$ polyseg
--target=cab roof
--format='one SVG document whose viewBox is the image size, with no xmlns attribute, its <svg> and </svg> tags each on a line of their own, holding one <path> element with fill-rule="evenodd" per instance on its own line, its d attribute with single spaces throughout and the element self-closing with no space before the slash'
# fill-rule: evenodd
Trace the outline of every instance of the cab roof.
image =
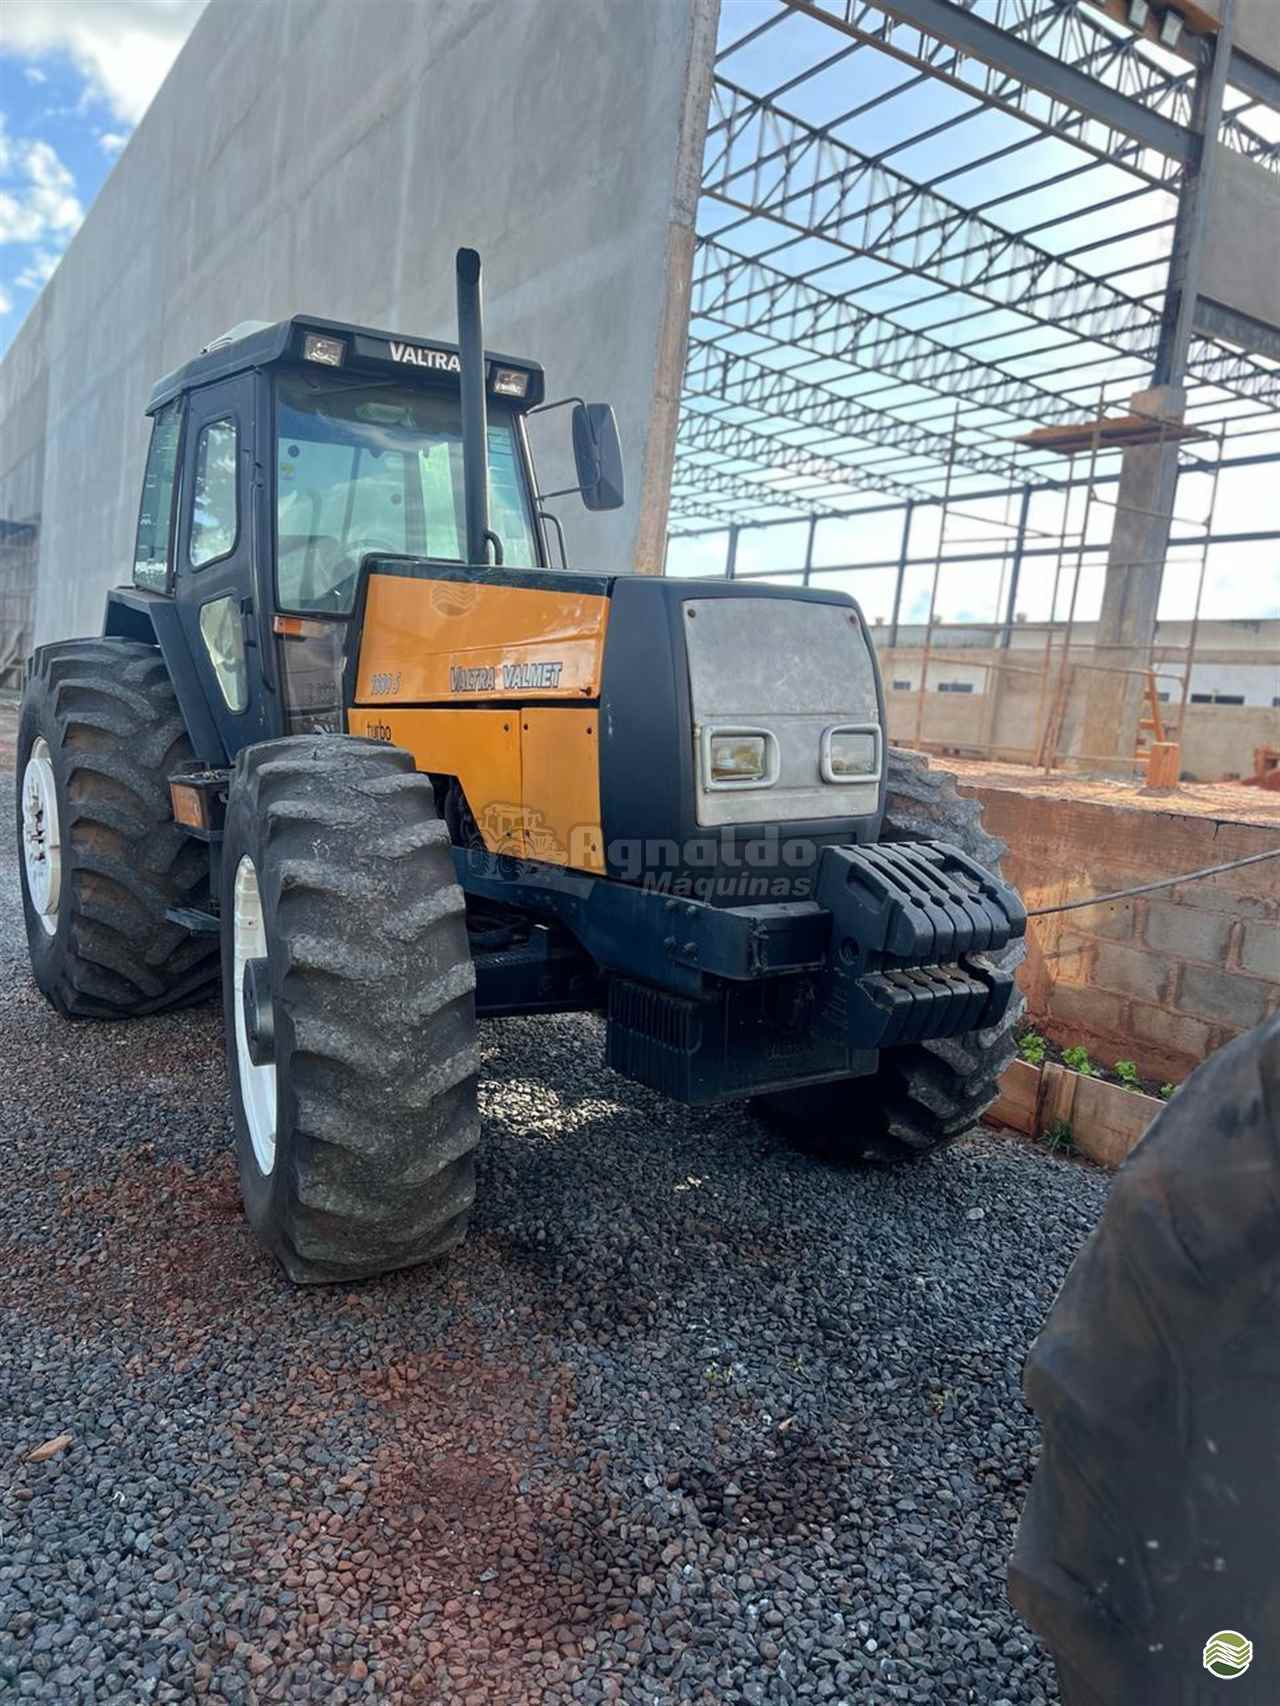
<svg viewBox="0 0 1280 1706">
<path fill-rule="evenodd" d="M 458 345 L 303 315 L 268 324 L 249 322 L 213 342 L 197 356 L 161 378 L 151 390 L 146 409 L 148 415 L 182 393 L 245 371 L 311 361 L 329 370 L 387 377 L 393 373 L 403 382 L 456 388 L 460 371 Z M 540 363 L 485 350 L 490 390 L 524 410 L 542 402 L 545 394 L 544 372 Z M 516 395 L 496 384 L 500 369 L 527 377 L 524 395 Z M 342 350 L 329 349 L 329 359 L 306 353 L 316 339 Z"/>
</svg>

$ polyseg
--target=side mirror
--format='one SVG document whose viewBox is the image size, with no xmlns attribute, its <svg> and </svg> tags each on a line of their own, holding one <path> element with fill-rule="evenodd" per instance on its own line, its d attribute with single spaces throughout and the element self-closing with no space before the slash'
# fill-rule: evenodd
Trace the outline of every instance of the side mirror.
<svg viewBox="0 0 1280 1706">
<path fill-rule="evenodd" d="M 616 510 L 624 504 L 625 482 L 622 452 L 612 405 L 576 403 L 572 416 L 572 440 L 577 476 L 584 505 L 590 511 Z"/>
</svg>

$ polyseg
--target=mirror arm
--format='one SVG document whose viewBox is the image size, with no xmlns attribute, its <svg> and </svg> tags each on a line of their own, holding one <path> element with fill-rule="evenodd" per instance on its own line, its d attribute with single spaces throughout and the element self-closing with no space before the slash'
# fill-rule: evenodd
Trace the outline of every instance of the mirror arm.
<svg viewBox="0 0 1280 1706">
<path fill-rule="evenodd" d="M 525 411 L 525 419 L 533 415 L 552 411 L 573 404 L 586 407 L 582 398 L 574 396 L 570 396 L 555 401 L 536 406 Z M 534 491 L 534 502 L 540 505 L 553 498 L 580 493 L 584 490 L 581 485 L 548 493 Z M 563 532 L 561 531 L 562 562 L 567 568 L 567 558 L 564 552 Z"/>
<path fill-rule="evenodd" d="M 548 403 L 544 403 L 524 411 L 525 419 L 533 415 L 555 410 L 573 403 L 585 407 L 584 399 L 574 396 L 570 396 Z"/>
<path fill-rule="evenodd" d="M 567 569 L 567 553 L 564 529 L 559 517 L 550 512 L 540 509 L 536 512 L 539 519 L 546 523 L 550 523 L 555 530 L 559 542 L 562 569 Z"/>
</svg>

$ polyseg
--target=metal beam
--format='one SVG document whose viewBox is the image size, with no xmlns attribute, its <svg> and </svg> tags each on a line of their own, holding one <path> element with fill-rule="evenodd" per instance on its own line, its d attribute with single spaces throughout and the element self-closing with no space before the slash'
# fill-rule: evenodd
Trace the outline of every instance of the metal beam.
<svg viewBox="0 0 1280 1706">
<path fill-rule="evenodd" d="M 729 461 L 749 461 L 762 469 L 783 470 L 813 482 L 896 496 L 904 500 L 933 497 L 925 488 L 904 484 L 859 465 L 856 452 L 821 454 L 746 425 L 685 410 L 682 415 L 677 436 L 677 482 L 687 463 L 680 461 L 681 453 L 691 450 L 709 451 Z"/>
<path fill-rule="evenodd" d="M 1236 344 L 1280 364 L 1280 329 L 1245 313 L 1200 294 L 1197 299 L 1194 323 L 1196 331 L 1208 337 Z"/>
<path fill-rule="evenodd" d="M 902 533 L 896 574 L 889 643 L 890 649 L 897 646 L 902 601 L 909 555 L 910 536 L 914 512 L 914 503 L 909 500 L 905 507 Z"/>
<path fill-rule="evenodd" d="M 767 366 L 747 355 L 723 349 L 691 336 L 684 380 L 685 393 L 796 424 L 946 462 L 951 456 L 968 467 L 992 477 L 1020 481 L 1027 478 L 1042 486 L 1058 483 L 1019 464 L 1011 446 L 1003 454 L 963 440 L 957 440 L 866 404 L 861 398 L 836 391 L 831 385 Z"/>
<path fill-rule="evenodd" d="M 723 514 L 729 521 L 742 519 L 736 507 L 742 503 L 793 510 L 805 515 L 845 516 L 849 513 L 821 500 L 778 489 L 739 473 L 729 473 L 677 459 L 672 482 L 672 505 L 674 513 L 686 515 Z M 696 497 L 685 496 L 677 489 L 683 486 L 691 487 L 695 494 L 706 494 L 711 500 L 710 510 Z"/>
<path fill-rule="evenodd" d="M 1231 48 L 1234 0 L 1221 0 L 1220 32 L 1207 49 L 1197 77 L 1195 109 L 1197 136 L 1197 157 L 1181 192 L 1154 376 L 1154 385 L 1181 387 L 1186 374 L 1198 303 L 1208 209 L 1214 186 L 1228 66 Z"/>
<path fill-rule="evenodd" d="M 1073 332 L 1149 363 L 1155 356 L 1161 320 L 1150 307 L 1059 257 L 881 164 L 828 132 L 719 77 L 714 81 L 710 156 L 704 172 L 703 192 L 748 214 L 770 218 L 805 236 L 818 236 L 858 257 L 873 256 L 900 273 L 926 276 L 945 287 L 1057 329 L 1069 321 Z M 1244 396 L 1273 400 L 1280 395 L 1280 376 L 1231 351 L 1225 361 L 1214 356 L 1214 376 L 1204 378 Z"/>
<path fill-rule="evenodd" d="M 921 332 L 899 326 L 885 315 L 866 310 L 852 300 L 853 293 L 835 293 L 708 240 L 698 245 L 692 289 L 691 319 L 704 318 L 724 325 L 729 333 L 751 332 L 778 345 L 848 362 L 853 367 L 894 377 L 904 384 L 917 385 L 952 399 L 964 398 L 977 407 L 999 409 L 1016 422 L 1036 421 L 1048 424 L 1080 417 L 1081 403 Z"/>
<path fill-rule="evenodd" d="M 976 59 L 1024 88 L 1033 89 L 1182 164 L 1195 158 L 1195 138 L 1187 128 L 1088 74 L 948 0 L 875 0 L 876 7 L 896 22 L 920 29 L 966 56 Z M 785 0 L 789 7 L 823 17 L 840 27 L 831 4 L 813 4 L 808 0 Z M 986 89 L 987 99 L 998 100 L 994 89 Z M 847 19 L 852 11 L 847 4 L 842 8 Z"/>
<path fill-rule="evenodd" d="M 1269 67 L 1233 45 L 1227 77 L 1228 84 L 1253 101 L 1280 113 L 1280 70 Z M 1129 0 L 1087 0 L 1090 4 L 1117 22 L 1131 29 L 1128 19 Z M 1194 58 L 1199 42 L 1204 39 L 1188 30 L 1184 32 L 1178 44 L 1172 51 L 1184 58 Z M 1143 33 L 1153 42 L 1158 40 L 1157 23 L 1154 15 L 1148 22 Z M 1080 0 L 1070 0 L 1074 4 L 1080 4 Z"/>
<path fill-rule="evenodd" d="M 1228 77 L 1229 84 L 1252 100 L 1274 111 L 1280 111 L 1280 72 L 1236 50 L 1232 55 Z"/>
<path fill-rule="evenodd" d="M 1097 157 L 1149 177 L 1146 147 L 1112 124 L 1101 139 L 1090 135 L 1089 124 L 1108 123 L 1095 100 L 1082 112 L 1064 97 L 1046 93 L 913 24 L 914 37 L 879 0 L 780 0 L 783 5 L 817 19 L 861 45 L 869 45 L 1049 134 L 1062 136 Z M 1145 51 L 1155 29 L 1135 32 L 1127 23 L 1127 0 L 1121 0 L 1119 11 L 1103 7 L 1122 24 L 1122 32 L 1110 32 L 1090 9 L 1098 0 L 993 0 L 994 15 L 977 23 L 1006 41 L 1024 39 L 1045 57 L 1104 93 L 1136 104 L 1179 129 L 1189 130 L 1194 73 L 1177 71 Z M 1251 99 L 1280 109 L 1280 75 L 1235 54 L 1230 81 Z M 1230 114 L 1223 133 L 1227 145 L 1280 173 L 1280 147 L 1245 121 Z M 1157 177 L 1179 171 L 1178 161 L 1157 152 Z"/>
<path fill-rule="evenodd" d="M 1021 572 L 1026 551 L 1027 530 L 1032 492 L 1031 486 L 1023 486 L 1017 534 L 1012 560 L 1004 624 L 1001 631 L 1000 646 L 1004 650 L 1010 646 L 1012 629 L 1016 618 L 1016 604 L 1019 588 Z M 1069 500 L 1069 489 L 1063 500 L 1065 505 Z"/>
</svg>

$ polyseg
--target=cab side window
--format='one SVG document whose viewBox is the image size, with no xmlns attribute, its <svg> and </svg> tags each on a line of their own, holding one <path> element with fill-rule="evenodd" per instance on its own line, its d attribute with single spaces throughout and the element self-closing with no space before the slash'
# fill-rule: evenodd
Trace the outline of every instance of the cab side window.
<svg viewBox="0 0 1280 1706">
<path fill-rule="evenodd" d="M 207 423 L 200 431 L 195 452 L 189 549 L 191 567 L 198 569 L 230 554 L 234 549 L 238 533 L 238 432 L 234 419 L 228 417 Z"/>
<path fill-rule="evenodd" d="M 133 579 L 138 587 L 162 593 L 169 590 L 171 565 L 169 555 L 173 493 L 176 477 L 181 427 L 181 404 L 176 398 L 156 413 L 145 471 L 136 540 Z"/>
</svg>

